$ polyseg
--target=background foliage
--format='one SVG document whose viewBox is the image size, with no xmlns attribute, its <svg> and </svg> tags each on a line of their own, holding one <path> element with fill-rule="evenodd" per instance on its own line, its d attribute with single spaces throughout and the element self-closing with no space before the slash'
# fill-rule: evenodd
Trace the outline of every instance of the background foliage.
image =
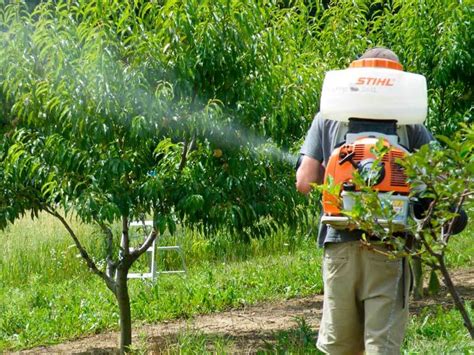
<svg viewBox="0 0 474 355">
<path fill-rule="evenodd" d="M 463 2 L 443 0 L 419 1 L 280 1 L 194 0 L 142 1 L 94 0 L 28 2 L 0 0 L 0 226 L 4 227 L 25 213 L 37 214 L 46 203 L 57 205 L 85 222 L 100 221 L 111 224 L 125 213 L 133 217 L 153 212 L 161 229 L 173 231 L 181 225 L 190 225 L 206 233 L 212 245 L 232 244 L 236 237 L 246 241 L 275 233 L 279 228 L 289 226 L 291 236 L 299 225 L 306 229 L 315 206 L 295 193 L 292 162 L 318 106 L 320 89 L 326 70 L 344 68 L 369 47 L 382 44 L 397 52 L 406 70 L 421 73 L 428 78 L 430 110 L 427 123 L 433 132 L 451 137 L 461 121 L 472 125 L 473 44 L 472 31 L 473 7 Z M 2 330 L 8 345 L 16 344 L 15 335 L 25 334 L 29 326 L 17 315 L 26 310 L 19 305 L 17 311 L 10 309 Z M 66 332 L 55 329 L 45 335 L 39 330 L 36 339 L 60 339 L 71 336 L 72 326 Z M 91 242 L 94 257 L 101 261 L 102 243 Z M 32 295 L 39 307 L 51 301 L 47 296 Z M 85 331 L 94 331 L 109 326 L 102 323 Z M 97 236 L 97 231 L 86 230 L 83 235 Z M 16 289 L 9 283 L 4 283 L 4 289 Z"/>
<path fill-rule="evenodd" d="M 1 130 L 8 133 L 1 139 L 4 155 L 13 143 L 26 142 L 13 158 L 37 160 L 25 174 L 37 175 L 37 186 L 51 183 L 42 196 L 74 193 L 76 210 L 87 211 L 97 206 L 109 221 L 121 208 L 116 204 L 135 205 L 133 213 L 140 213 L 137 202 L 110 201 L 108 195 L 122 192 L 111 191 L 110 176 L 119 182 L 127 173 L 136 184 L 131 183 L 141 201 L 147 196 L 161 199 L 161 214 L 180 216 L 182 220 L 200 224 L 208 231 L 224 226 L 239 236 L 262 235 L 276 228 L 272 223 L 294 225 L 307 214 L 297 206 L 304 203 L 293 190 L 291 167 L 277 147 L 296 151 L 318 106 L 319 94 L 325 70 L 345 67 L 368 47 L 376 45 L 388 46 L 398 53 L 407 70 L 424 74 L 428 80 L 430 100 L 429 126 L 434 132 L 450 135 L 461 121 L 472 122 L 472 23 L 472 7 L 454 1 L 359 1 L 355 2 L 279 1 L 196 1 L 125 2 L 111 1 L 71 1 L 3 4 L 0 14 L 2 24 L 0 74 Z M 193 152 L 184 171 L 174 169 L 188 144 Z M 53 186 L 52 165 L 66 186 Z M 27 158 L 34 151 L 47 150 L 51 154 Z M 166 149 L 166 163 L 162 158 L 165 153 L 155 150 L 161 141 L 160 149 Z M 13 218 L 17 214 L 11 209 L 3 219 Z M 274 222 L 255 223 L 271 215 Z M 169 218 L 165 223 L 173 228 L 174 220 Z M 86 221 L 91 213 L 79 213 Z M 149 171 L 157 171 L 159 176 L 150 176 Z M 39 165 L 49 167 L 39 172 Z"/>
</svg>

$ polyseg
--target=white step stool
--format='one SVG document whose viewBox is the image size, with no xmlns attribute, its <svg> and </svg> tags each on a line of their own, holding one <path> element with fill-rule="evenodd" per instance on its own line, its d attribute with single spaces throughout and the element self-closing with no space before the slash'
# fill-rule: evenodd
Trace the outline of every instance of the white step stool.
<svg viewBox="0 0 474 355">
<path fill-rule="evenodd" d="M 186 265 L 185 262 L 184 253 L 180 245 L 164 246 L 156 246 L 156 238 L 152 244 L 147 250 L 146 253 L 148 253 L 150 258 L 149 268 L 149 272 L 142 273 L 134 272 L 128 272 L 128 279 L 146 279 L 151 278 L 153 283 L 160 274 L 178 274 L 187 273 Z M 157 251 L 161 251 L 176 251 L 180 256 L 182 264 L 182 269 L 174 270 L 170 270 L 156 271 Z M 144 241 L 151 231 L 153 226 L 153 221 L 135 221 L 130 223 L 129 229 L 142 229 Z M 130 251 L 133 251 L 133 248 L 130 248 Z"/>
</svg>

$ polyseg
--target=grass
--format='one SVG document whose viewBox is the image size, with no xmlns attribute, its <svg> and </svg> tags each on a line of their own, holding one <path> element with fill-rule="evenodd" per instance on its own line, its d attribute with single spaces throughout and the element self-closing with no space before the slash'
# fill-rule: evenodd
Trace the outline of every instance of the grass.
<svg viewBox="0 0 474 355">
<path fill-rule="evenodd" d="M 236 346 L 230 337 L 219 335 L 209 335 L 194 331 L 187 331 L 181 333 L 172 341 L 165 342 L 164 344 L 160 344 L 160 348 L 155 351 L 159 353 L 180 354 L 221 354 L 228 353 L 237 348 Z M 147 353 L 145 347 L 139 350 L 139 353 Z"/>
<path fill-rule="evenodd" d="M 0 350 L 19 349 L 60 342 L 80 336 L 118 328 L 118 316 L 115 301 L 100 279 L 89 272 L 60 224 L 43 214 L 37 221 L 25 219 L 10 227 L 0 235 L 4 248 L 0 258 Z M 322 292 L 320 260 L 322 255 L 312 239 L 286 231 L 281 231 L 264 240 L 253 240 L 250 244 L 237 243 L 224 236 L 208 239 L 188 230 L 180 242 L 185 251 L 188 276 L 161 276 L 157 284 L 136 280 L 129 281 L 134 324 L 157 322 L 162 320 L 218 311 L 269 300 L 278 300 Z M 459 349 L 462 353 L 468 351 L 470 342 L 456 311 L 443 312 L 436 309 L 426 309 L 423 314 L 413 318 L 410 324 L 404 349 L 410 349 L 410 353 L 426 353 L 430 349 Z M 261 351 L 284 352 L 313 352 L 315 335 L 302 319 L 296 329 L 276 334 L 274 341 Z M 201 334 L 184 334 L 170 345 L 171 352 L 193 352 L 193 346 L 209 349 L 223 349 L 233 347 L 231 339 L 205 336 Z M 473 266 L 472 226 L 463 235 L 453 238 L 448 261 L 451 267 Z M 97 260 L 101 260 L 103 248 L 100 234 L 94 228 L 72 221 L 84 243 Z M 175 268 L 181 265 L 176 253 L 165 253 L 160 268 Z M 161 244 L 174 244 L 179 235 L 165 237 Z M 430 334 L 426 329 L 434 329 Z"/>
<path fill-rule="evenodd" d="M 261 346 L 256 348 L 249 348 L 248 344 L 244 344 L 231 336 L 216 334 L 205 334 L 201 332 L 189 331 L 179 333 L 176 338 L 169 342 L 165 342 L 161 344 L 159 349 L 149 349 L 170 354 L 217 354 L 231 353 L 282 354 L 323 354 L 317 350 L 315 343 L 316 339 L 316 332 L 306 322 L 305 318 L 295 318 L 296 326 L 290 329 L 273 333 L 268 339 L 264 339 L 260 342 Z M 146 346 L 134 349 L 137 354 L 145 352 Z"/>
<path fill-rule="evenodd" d="M 71 244 L 69 238 L 57 223 L 47 216 L 42 216 L 36 223 L 24 220 L 9 228 L 2 236 L 6 247 L 0 262 L 0 315 L 0 349 L 33 347 L 42 344 L 52 344 L 82 335 L 95 333 L 110 329 L 117 329 L 118 317 L 115 301 L 100 279 L 89 272 Z M 280 299 L 322 292 L 319 252 L 312 241 L 281 232 L 266 240 L 253 241 L 249 244 L 237 244 L 225 238 L 207 240 L 197 234 L 189 233 L 183 242 L 188 268 L 188 276 L 162 276 L 156 284 L 136 280 L 130 281 L 130 292 L 132 300 L 132 313 L 136 322 L 155 322 L 165 319 L 190 316 L 199 313 L 207 313 L 250 304 L 265 300 Z M 102 248 L 99 235 L 93 228 L 76 224 L 84 243 L 96 258 L 100 258 Z M 173 268 L 179 266 L 178 256 L 168 252 L 161 267 Z M 174 244 L 174 240 L 166 240 L 165 244 Z"/>
<path fill-rule="evenodd" d="M 424 308 L 420 313 L 411 317 L 404 343 L 404 354 L 464 354 L 466 355 L 474 353 L 474 343 L 467 334 L 466 328 L 462 326 L 462 319 L 458 311 L 454 309 L 445 309 L 439 305 Z M 469 305 L 469 311 L 472 320 L 474 316 L 474 310 Z"/>
<path fill-rule="evenodd" d="M 303 252 L 299 252 L 291 256 L 269 257 L 261 257 L 228 265 L 220 265 L 206 263 L 190 268 L 188 277 L 164 277 L 154 285 L 138 281 L 130 281 L 130 291 L 132 299 L 132 313 L 136 321 L 151 322 L 180 317 L 189 317 L 194 314 L 219 311 L 232 307 L 253 304 L 259 301 L 285 298 L 322 292 L 318 260 Z M 5 347 L 28 347 L 48 343 L 54 343 L 70 338 L 116 328 L 118 319 L 115 303 L 111 294 L 97 277 L 76 278 L 58 283 L 45 283 L 44 279 L 38 277 L 28 287 L 5 288 L 0 291 L 0 311 L 3 316 L 0 322 L 0 346 Z"/>
<path fill-rule="evenodd" d="M 297 318 L 295 327 L 283 331 L 275 332 L 269 339 L 265 339 L 260 348 L 248 349 L 243 348 L 230 337 L 221 335 L 210 335 L 192 331 L 187 331 L 179 334 L 176 338 L 169 342 L 160 344 L 160 351 L 171 354 L 205 354 L 247 352 L 262 354 L 324 354 L 316 348 L 317 331 L 309 326 L 304 318 Z M 456 310 L 447 310 L 439 306 L 425 307 L 421 313 L 411 317 L 408 326 L 404 344 L 401 351 L 402 355 L 438 354 L 469 355 L 474 352 L 474 345 L 467 335 L 465 329 L 459 326 L 462 319 Z M 142 347 L 135 349 L 136 353 L 145 353 L 147 343 L 143 343 Z M 469 311 L 474 315 L 472 309 Z"/>
</svg>

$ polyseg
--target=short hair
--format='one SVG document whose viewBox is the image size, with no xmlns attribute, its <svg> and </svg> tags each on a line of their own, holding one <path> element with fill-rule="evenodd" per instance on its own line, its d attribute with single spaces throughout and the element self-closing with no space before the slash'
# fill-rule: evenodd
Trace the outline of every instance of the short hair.
<svg viewBox="0 0 474 355">
<path fill-rule="evenodd" d="M 383 47 L 374 47 L 365 51 L 364 54 L 358 59 L 379 58 L 386 59 L 394 61 L 400 63 L 398 56 L 391 50 L 387 48 Z"/>
</svg>

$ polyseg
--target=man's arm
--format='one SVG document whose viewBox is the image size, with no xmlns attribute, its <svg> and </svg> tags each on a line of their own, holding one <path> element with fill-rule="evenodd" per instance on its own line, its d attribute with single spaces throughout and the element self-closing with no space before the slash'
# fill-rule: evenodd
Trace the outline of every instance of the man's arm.
<svg viewBox="0 0 474 355">
<path fill-rule="evenodd" d="M 300 165 L 297 170 L 296 175 L 296 187 L 299 192 L 304 194 L 308 194 L 312 188 L 311 184 L 315 183 L 318 184 L 322 184 L 324 175 L 324 168 L 320 161 L 313 158 L 309 156 L 303 155 Z"/>
</svg>

